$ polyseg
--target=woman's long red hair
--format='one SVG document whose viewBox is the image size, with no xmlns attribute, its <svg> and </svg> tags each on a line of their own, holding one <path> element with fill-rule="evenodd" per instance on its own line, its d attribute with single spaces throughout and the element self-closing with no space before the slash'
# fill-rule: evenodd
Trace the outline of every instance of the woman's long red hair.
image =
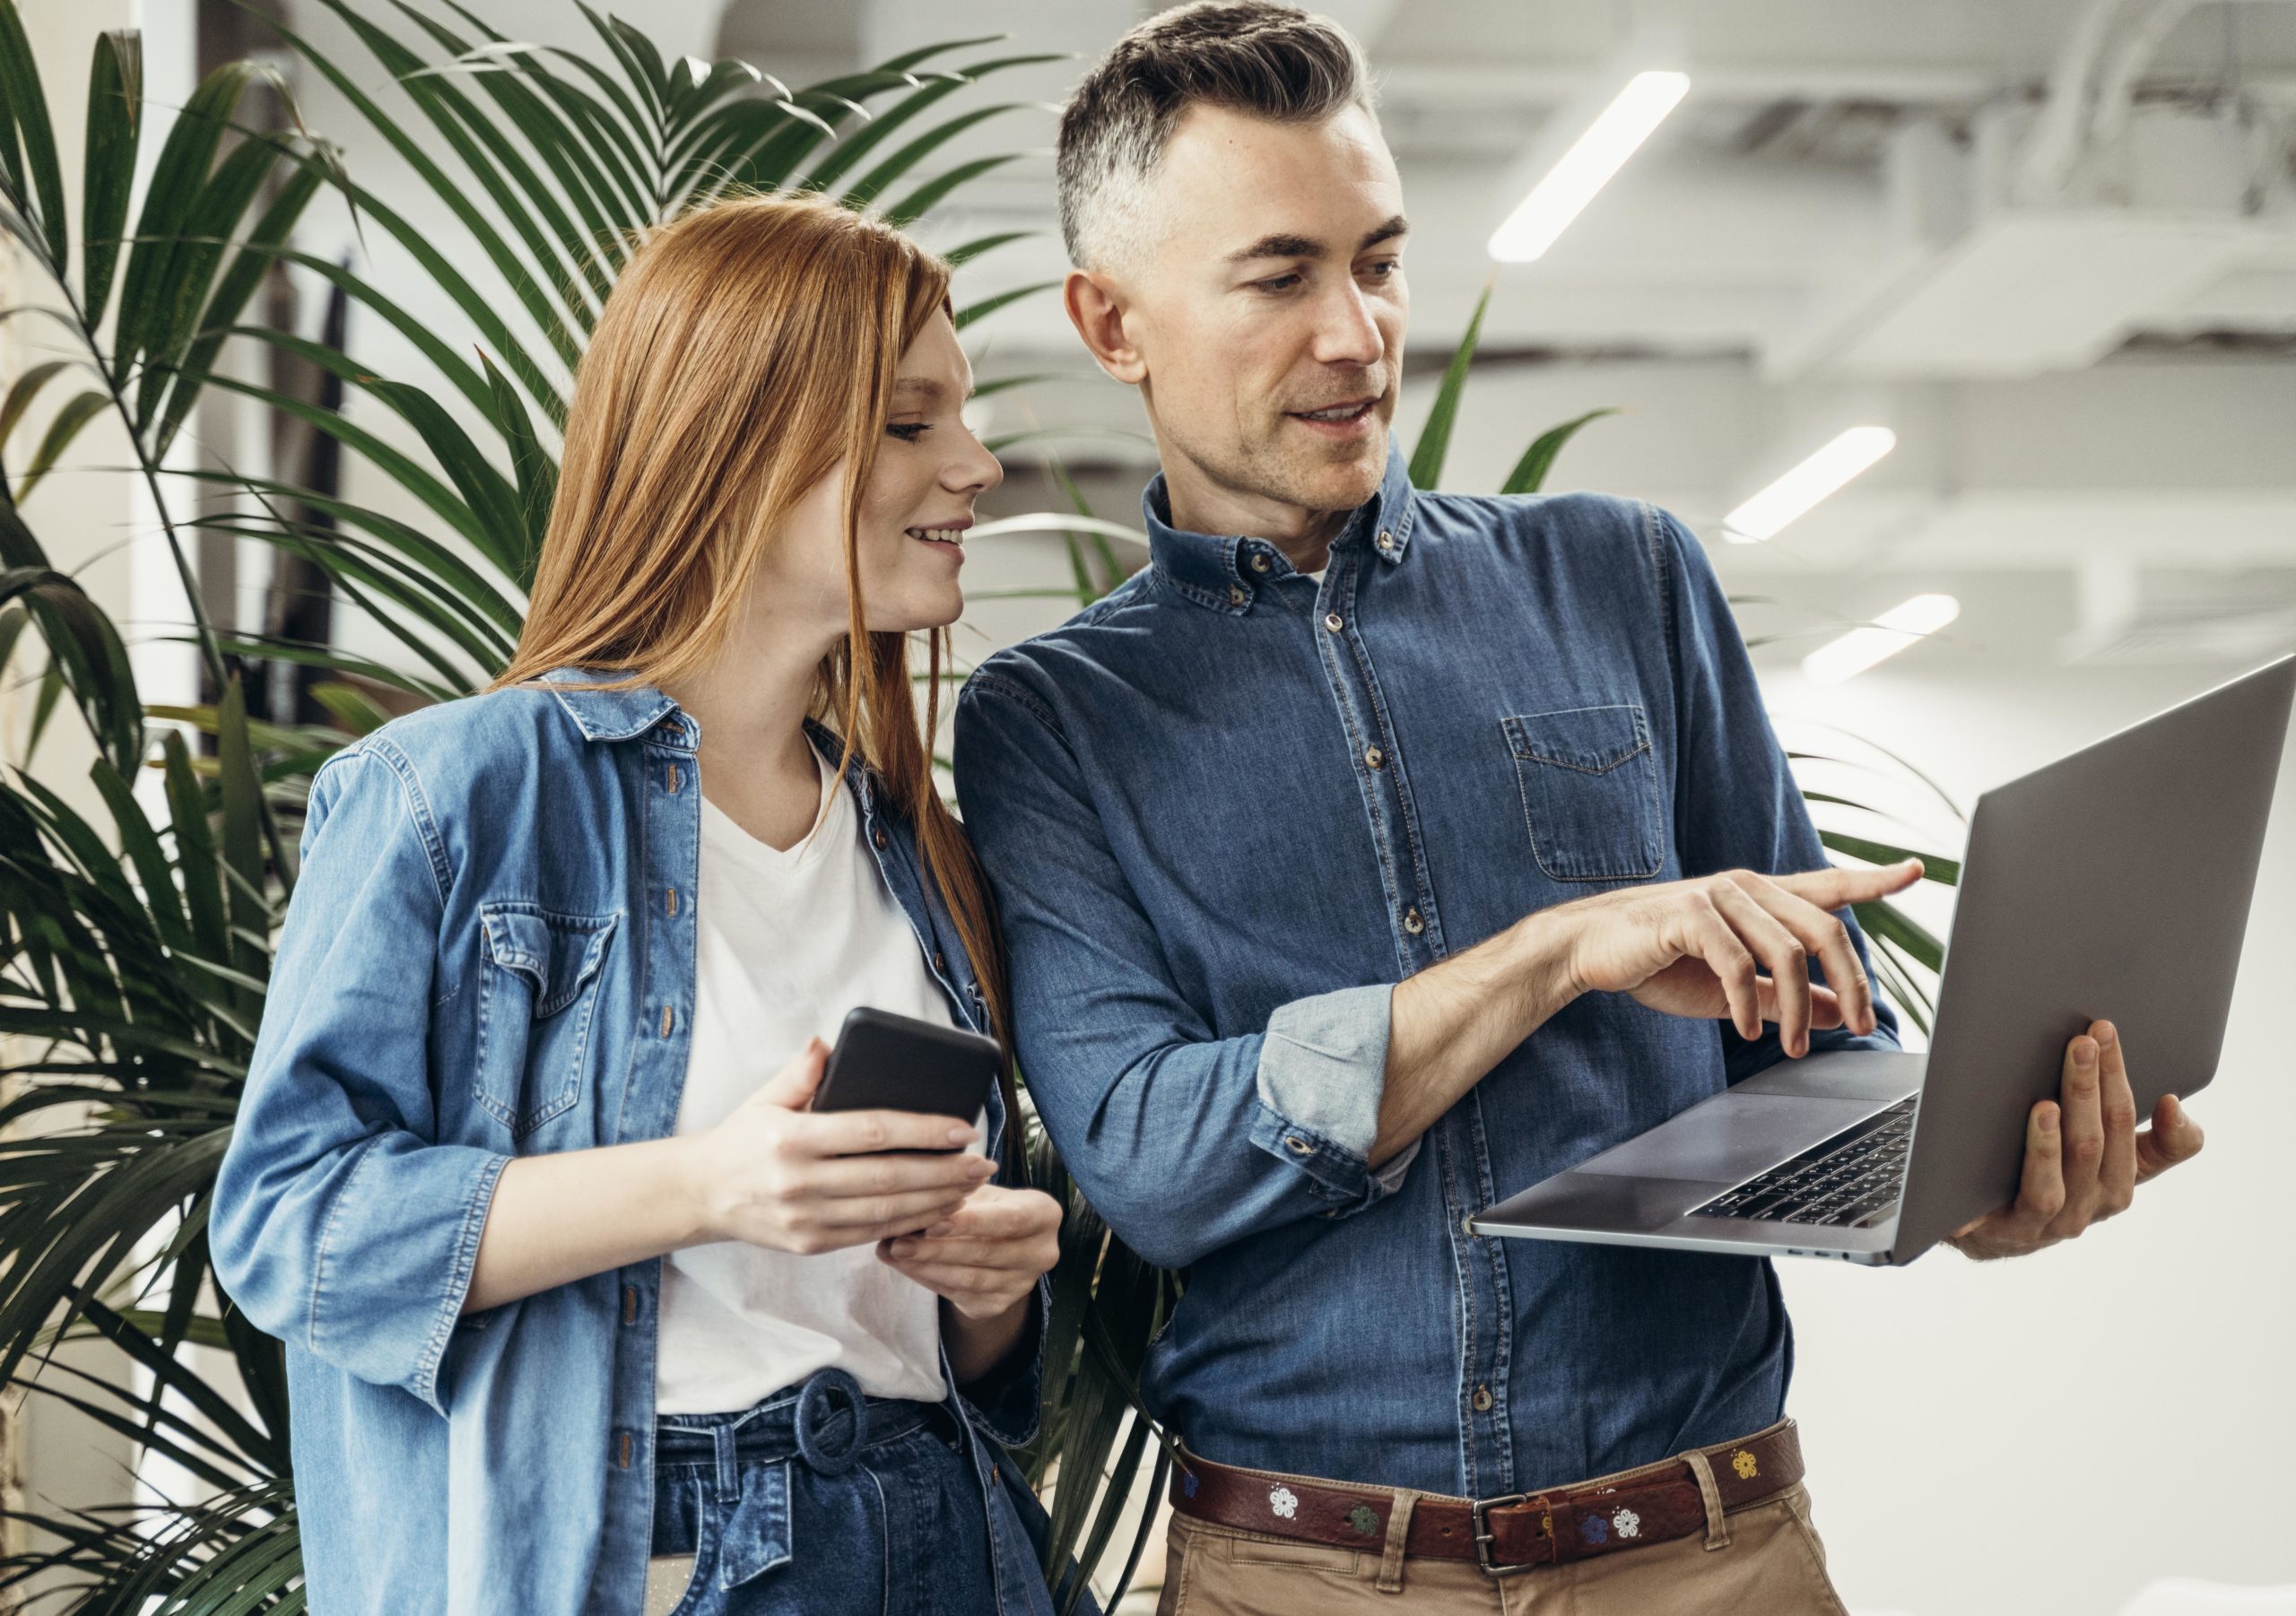
<svg viewBox="0 0 2296 1616">
<path fill-rule="evenodd" d="M 951 913 L 1001 1041 L 1008 1029 L 1005 977 L 985 877 L 934 782 L 928 739 L 937 729 L 946 630 L 929 634 L 927 700 L 919 722 L 904 634 L 865 630 L 857 563 L 857 513 L 884 431 L 899 359 L 935 312 L 949 309 L 949 266 L 896 230 L 817 195 L 752 195 L 711 203 L 664 225 L 634 252 L 598 317 L 570 403 L 558 485 L 517 652 L 491 689 L 528 682 L 559 666 L 610 673 L 614 685 L 674 682 L 708 662 L 724 644 L 767 545 L 798 498 L 842 463 L 844 468 L 848 635 L 822 665 L 812 711 L 841 729 L 847 763 L 857 752 L 913 822 L 926 872 Z"/>
</svg>

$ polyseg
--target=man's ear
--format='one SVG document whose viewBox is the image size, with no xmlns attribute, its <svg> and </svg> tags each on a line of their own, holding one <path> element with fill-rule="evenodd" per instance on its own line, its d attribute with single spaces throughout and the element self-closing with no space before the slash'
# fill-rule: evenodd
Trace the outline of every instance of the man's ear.
<svg viewBox="0 0 2296 1616">
<path fill-rule="evenodd" d="M 1128 385 L 1139 385 L 1147 376 L 1146 363 L 1126 327 L 1124 294 L 1110 280 L 1090 272 L 1072 268 L 1064 282 L 1064 306 L 1071 321 L 1097 363 L 1113 378 Z"/>
</svg>

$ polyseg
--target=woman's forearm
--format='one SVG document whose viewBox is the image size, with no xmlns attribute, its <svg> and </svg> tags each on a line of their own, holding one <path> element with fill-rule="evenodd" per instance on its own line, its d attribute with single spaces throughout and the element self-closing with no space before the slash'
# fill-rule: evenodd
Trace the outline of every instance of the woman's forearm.
<svg viewBox="0 0 2296 1616">
<path fill-rule="evenodd" d="M 982 1318 L 969 1317 L 944 1298 L 941 1304 L 942 1328 L 948 1359 L 960 1387 L 970 1386 L 987 1377 L 1017 1345 L 1025 1329 L 1031 1297 L 1026 1295 L 1000 1314 Z"/>
<path fill-rule="evenodd" d="M 517 1158 L 507 1164 L 497 1183 L 462 1311 L 466 1315 L 698 1243 L 704 1238 L 703 1203 L 688 1138 L 673 1138 Z"/>
</svg>

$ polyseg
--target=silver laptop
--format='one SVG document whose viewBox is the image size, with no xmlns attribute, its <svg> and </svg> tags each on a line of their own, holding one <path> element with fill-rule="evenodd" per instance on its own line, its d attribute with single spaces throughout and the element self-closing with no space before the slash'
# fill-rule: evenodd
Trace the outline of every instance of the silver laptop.
<svg viewBox="0 0 2296 1616">
<path fill-rule="evenodd" d="M 2058 1090 L 2065 1044 L 2097 1017 L 2112 1020 L 2125 1044 L 2139 1110 L 2205 1087 L 2217 1065 L 2296 682 L 2292 656 L 2175 707 L 1980 796 L 1972 819 L 1928 1053 L 1848 1050 L 1784 1060 L 1647 1132 L 1483 1211 L 1472 1226 L 1490 1235 L 1903 1264 L 1966 1222 L 2014 1198 L 2031 1107 Z"/>
</svg>

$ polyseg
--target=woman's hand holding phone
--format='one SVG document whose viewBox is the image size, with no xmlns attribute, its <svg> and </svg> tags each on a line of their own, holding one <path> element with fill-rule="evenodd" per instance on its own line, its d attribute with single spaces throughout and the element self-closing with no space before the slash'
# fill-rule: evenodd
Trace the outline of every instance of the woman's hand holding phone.
<svg viewBox="0 0 2296 1616">
<path fill-rule="evenodd" d="M 946 1116 L 885 1110 L 812 1113 L 806 1108 L 824 1073 L 829 1047 L 817 1038 L 711 1131 L 694 1136 L 701 1161 L 704 1239 L 734 1240 L 802 1254 L 813 1254 L 914 1234 L 944 1221 L 995 1174 L 995 1162 L 958 1148 L 976 1138 L 976 1128 Z"/>
</svg>

